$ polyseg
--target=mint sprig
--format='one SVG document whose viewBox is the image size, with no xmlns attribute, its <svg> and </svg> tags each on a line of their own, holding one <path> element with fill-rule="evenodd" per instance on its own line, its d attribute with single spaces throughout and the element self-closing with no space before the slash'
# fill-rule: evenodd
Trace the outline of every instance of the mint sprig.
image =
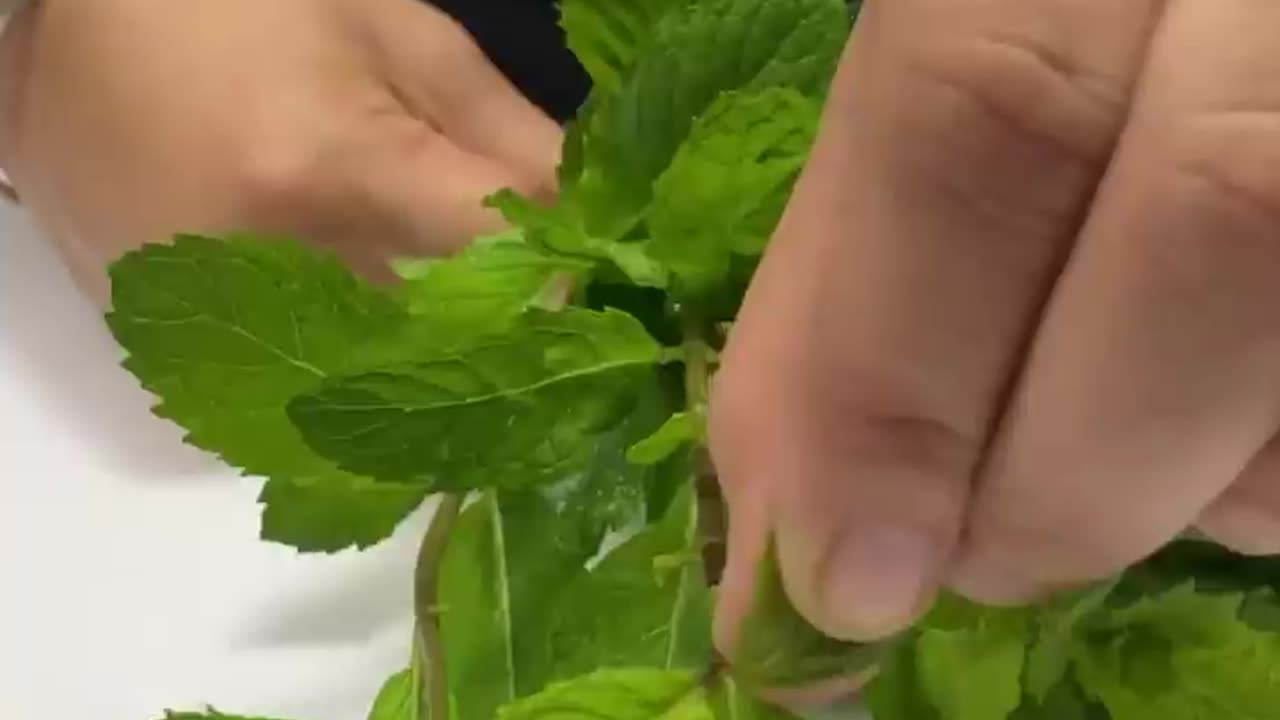
<svg viewBox="0 0 1280 720">
<path fill-rule="evenodd" d="M 127 354 L 125 365 L 159 400 L 156 413 L 185 427 L 188 441 L 264 483 L 263 538 L 313 552 L 376 545 L 432 494 L 440 497 L 417 564 L 408 667 L 390 677 L 372 704 L 370 720 L 787 720 L 791 715 L 760 700 L 764 691 L 845 676 L 875 676 L 864 697 L 876 720 L 1271 720 L 1280 704 L 1280 559 L 1239 557 L 1211 543 L 1181 540 L 1118 577 L 1032 608 L 993 609 L 946 597 L 911 631 L 874 645 L 841 642 L 818 633 L 790 603 L 772 550 L 760 559 L 757 592 L 733 658 L 718 658 L 710 646 L 712 599 L 723 561 L 724 510 L 706 448 L 705 405 L 725 333 L 812 147 L 826 92 L 856 14 L 841 0 L 563 0 L 563 26 L 597 87 L 566 134 L 559 200 L 547 206 L 504 190 L 488 200 L 513 226 L 448 258 L 408 258 L 395 265 L 402 283 L 386 289 L 363 282 L 330 255 L 295 241 L 244 234 L 221 238 L 184 236 L 125 255 L 112 268 L 113 304 L 107 323 Z M 171 720 L 245 720 L 210 711 L 166 716 Z"/>
</svg>

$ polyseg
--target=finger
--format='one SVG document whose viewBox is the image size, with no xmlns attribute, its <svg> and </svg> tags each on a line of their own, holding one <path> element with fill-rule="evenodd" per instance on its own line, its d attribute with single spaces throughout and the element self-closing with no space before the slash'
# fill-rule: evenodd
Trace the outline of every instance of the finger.
<svg viewBox="0 0 1280 720">
<path fill-rule="evenodd" d="M 1230 0 L 1206 3 L 1183 0 L 1171 3 L 1152 51 L 1130 124 L 1075 257 L 1060 282 L 1047 317 L 970 518 L 971 531 L 954 573 L 956 588 L 982 601 L 1020 601 L 1060 586 L 1108 575 L 1148 554 L 1193 523 L 1198 513 L 1231 483 L 1280 426 L 1280 208 L 1280 66 L 1274 39 L 1280 35 L 1280 4 Z"/>
<path fill-rule="evenodd" d="M 1220 543 L 1240 553 L 1250 555 L 1280 555 L 1280 440 L 1273 438 L 1266 448 L 1253 460 L 1245 471 L 1222 496 L 1200 515 L 1198 526 L 1204 533 Z"/>
<path fill-rule="evenodd" d="M 498 213 L 484 206 L 483 199 L 502 187 L 519 187 L 523 178 L 503 165 L 461 149 L 429 127 L 411 117 L 389 114 L 371 119 L 357 131 L 326 148 L 317 159 L 307 160 L 305 178 L 297 179 L 301 172 L 285 172 L 292 179 L 273 183 L 288 190 L 272 194 L 274 207 L 261 210 L 263 216 L 292 218 L 303 226 L 286 228 L 314 241 L 330 244 L 360 271 L 376 279 L 390 279 L 389 261 L 397 257 L 445 254 L 456 251 L 478 236 L 499 230 L 506 225 Z"/>
<path fill-rule="evenodd" d="M 422 2 L 388 2 L 388 12 L 381 14 L 378 27 L 392 82 L 413 111 L 431 122 L 451 141 L 469 151 L 507 165 L 523 177 L 522 185 L 545 197 L 554 192 L 556 167 L 559 161 L 562 136 L 560 127 L 524 96 L 498 70 L 459 24 L 442 12 Z"/>
<path fill-rule="evenodd" d="M 829 103 L 824 131 L 791 206 L 753 285 L 726 356 L 712 427 L 717 463 L 730 468 L 725 484 L 768 486 L 783 572 L 795 605 L 810 621 L 835 636 L 857 640 L 876 638 L 906 625 L 927 605 L 960 526 L 971 475 L 1027 336 L 1110 152 L 1159 2 L 1087 3 L 1070 0 L 898 0 L 867 5 Z"/>
</svg>

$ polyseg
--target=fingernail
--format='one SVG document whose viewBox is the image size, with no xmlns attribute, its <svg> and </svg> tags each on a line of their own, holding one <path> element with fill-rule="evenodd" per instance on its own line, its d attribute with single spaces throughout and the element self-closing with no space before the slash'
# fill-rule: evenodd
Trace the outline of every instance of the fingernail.
<svg viewBox="0 0 1280 720">
<path fill-rule="evenodd" d="M 826 614 L 833 626 L 825 629 L 849 640 L 874 640 L 896 632 L 913 622 L 919 613 L 937 570 L 939 552 L 931 538 L 924 533 L 906 528 L 877 527 L 863 529 L 850 534 L 833 549 L 826 569 L 825 582 Z"/>
<path fill-rule="evenodd" d="M 1239 553 L 1250 555 L 1272 555 L 1280 551 L 1280 519 L 1263 509 L 1238 502 L 1218 502 L 1200 517 L 1199 524 L 1200 528 L 1218 542 Z"/>
</svg>

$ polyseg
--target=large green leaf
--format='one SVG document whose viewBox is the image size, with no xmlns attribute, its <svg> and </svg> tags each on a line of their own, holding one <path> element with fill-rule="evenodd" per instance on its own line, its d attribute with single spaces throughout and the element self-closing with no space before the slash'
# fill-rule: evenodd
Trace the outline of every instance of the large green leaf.
<svg viewBox="0 0 1280 720">
<path fill-rule="evenodd" d="M 611 551 L 597 566 L 577 577 L 564 591 L 551 628 L 549 642 L 556 678 L 572 677 L 598 668 L 643 666 L 677 669 L 705 667 L 709 661 L 711 602 L 697 541 L 697 510 L 690 485 L 673 503 L 661 523 L 644 530 Z"/>
<path fill-rule="evenodd" d="M 585 505 L 569 500 L 554 501 L 540 494 L 488 491 L 464 510 L 453 530 L 440 568 L 439 624 L 446 655 L 448 677 L 458 720 L 490 720 L 499 706 L 537 691 L 550 679 L 552 662 L 546 642 L 550 614 L 566 584 L 598 549 L 601 533 L 599 523 Z"/>
<path fill-rule="evenodd" d="M 518 488 L 562 478 L 589 462 L 595 437 L 614 428 L 635 400 L 635 392 L 661 357 L 661 349 L 634 318 L 619 312 L 572 309 L 557 313 L 533 311 L 508 333 L 465 348 L 355 376 L 337 379 L 291 403 L 288 413 L 311 446 L 345 468 L 386 481 L 412 482 L 443 491 L 488 487 Z"/>
<path fill-rule="evenodd" d="M 262 497 L 267 506 L 264 537 L 307 550 L 336 550 L 351 545 L 367 546 L 387 537 L 424 496 L 420 488 L 390 486 L 374 490 L 368 480 L 343 471 L 308 448 L 285 414 L 287 402 L 362 363 L 362 351 L 401 329 L 404 314 L 390 298 L 361 282 L 330 256 L 287 241 L 236 235 L 226 240 L 182 235 L 171 245 L 152 245 L 126 255 L 112 267 L 112 308 L 106 320 L 128 356 L 124 364 L 160 401 L 155 412 L 187 429 L 187 442 L 216 454 L 247 474 L 272 478 Z"/>
</svg>

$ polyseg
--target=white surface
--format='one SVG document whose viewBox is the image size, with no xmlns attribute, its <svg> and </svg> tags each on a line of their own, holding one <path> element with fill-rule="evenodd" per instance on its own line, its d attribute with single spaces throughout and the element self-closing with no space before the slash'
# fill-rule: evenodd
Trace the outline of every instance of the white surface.
<svg viewBox="0 0 1280 720">
<path fill-rule="evenodd" d="M 36 237 L 13 209 L 0 207 L 0 720 L 153 720 L 166 708 L 195 709 L 210 703 L 222 710 L 298 720 L 356 720 L 363 717 L 380 681 L 405 663 L 410 622 L 409 573 L 421 516 L 373 553 L 301 558 L 286 548 L 258 542 L 257 481 L 236 478 L 181 443 L 176 429 L 148 414 L 149 399 L 117 364 L 117 352 L 95 309 L 76 293 L 50 248 Z"/>
</svg>

